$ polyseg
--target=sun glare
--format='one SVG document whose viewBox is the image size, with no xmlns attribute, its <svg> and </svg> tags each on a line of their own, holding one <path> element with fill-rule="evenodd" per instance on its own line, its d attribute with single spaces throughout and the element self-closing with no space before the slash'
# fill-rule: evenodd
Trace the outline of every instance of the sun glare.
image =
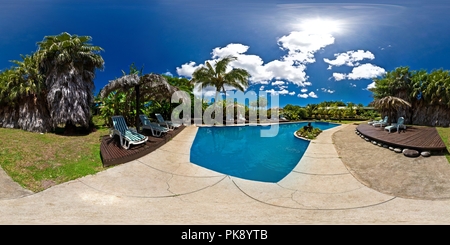
<svg viewBox="0 0 450 245">
<path fill-rule="evenodd" d="M 313 34 L 327 34 L 331 35 L 331 34 L 340 32 L 341 30 L 341 25 L 338 20 L 333 20 L 317 18 L 315 19 L 308 19 L 303 21 L 299 24 L 299 28 L 303 31 Z"/>
</svg>

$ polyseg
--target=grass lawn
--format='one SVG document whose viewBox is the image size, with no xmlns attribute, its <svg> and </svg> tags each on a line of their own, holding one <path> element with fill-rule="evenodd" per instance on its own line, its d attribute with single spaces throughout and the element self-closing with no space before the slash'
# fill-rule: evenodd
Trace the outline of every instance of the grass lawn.
<svg viewBox="0 0 450 245">
<path fill-rule="evenodd" d="M 447 148 L 447 152 L 445 152 L 445 155 L 448 161 L 450 162 L 450 154 L 449 156 L 450 148 L 450 127 L 436 127 L 437 130 L 440 136 L 445 144 Z"/>
<path fill-rule="evenodd" d="M 109 133 L 108 129 L 97 125 L 97 131 L 89 134 L 73 136 L 67 136 L 56 133 L 51 133 L 43 134 L 27 132 L 19 129 L 14 129 L 0 128 L 0 165 L 12 179 L 25 188 L 37 192 L 41 191 L 51 186 L 96 173 L 103 170 L 100 154 L 100 137 Z"/>
</svg>

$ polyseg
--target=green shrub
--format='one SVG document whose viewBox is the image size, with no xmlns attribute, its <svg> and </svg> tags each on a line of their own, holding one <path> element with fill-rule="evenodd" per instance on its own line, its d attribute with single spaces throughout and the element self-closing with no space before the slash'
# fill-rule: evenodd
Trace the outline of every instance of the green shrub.
<svg viewBox="0 0 450 245">
<path fill-rule="evenodd" d="M 318 128 L 316 128 L 310 127 L 312 128 L 303 127 L 296 131 L 296 135 L 300 137 L 302 137 L 308 139 L 314 139 L 323 131 Z"/>
</svg>

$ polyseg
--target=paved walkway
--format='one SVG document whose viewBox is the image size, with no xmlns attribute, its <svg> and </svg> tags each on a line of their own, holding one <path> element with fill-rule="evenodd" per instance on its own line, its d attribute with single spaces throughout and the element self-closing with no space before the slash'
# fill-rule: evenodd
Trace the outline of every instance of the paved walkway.
<svg viewBox="0 0 450 245">
<path fill-rule="evenodd" d="M 369 187 L 367 180 L 356 174 L 352 167 L 344 162 L 352 158 L 338 155 L 354 148 L 345 147 L 346 142 L 334 142 L 338 137 L 332 136 L 340 133 L 350 137 L 349 141 L 361 140 L 361 144 L 368 144 L 353 133 L 354 137 L 349 136 L 353 125 L 343 125 L 323 132 L 316 141 L 311 143 L 297 167 L 279 183 L 264 183 L 245 180 L 228 176 L 205 169 L 189 162 L 189 151 L 197 130 L 195 126 L 187 127 L 178 135 L 159 149 L 141 158 L 106 170 L 99 173 L 55 186 L 35 194 L 22 190 L 13 184 L 5 191 L 0 191 L 0 224 L 450 224 L 450 200 L 446 198 L 424 200 L 400 197 L 393 192 L 386 192 Z M 432 161 L 444 156 L 433 156 L 422 161 Z M 367 151 L 378 149 L 375 145 Z M 0 176 L 5 181 L 6 176 Z"/>
</svg>

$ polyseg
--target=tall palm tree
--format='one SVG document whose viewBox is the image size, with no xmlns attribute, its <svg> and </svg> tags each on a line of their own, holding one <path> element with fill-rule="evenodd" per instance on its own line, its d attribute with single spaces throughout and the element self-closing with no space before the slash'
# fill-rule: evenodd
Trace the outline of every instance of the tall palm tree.
<svg viewBox="0 0 450 245">
<path fill-rule="evenodd" d="M 341 121 L 341 120 L 345 112 L 344 111 L 341 107 L 340 109 L 337 103 L 335 103 L 331 106 L 331 110 L 335 118 L 336 117 L 339 121 L 340 123 Z"/>
<path fill-rule="evenodd" d="M 1 73 L 0 78 L 0 103 L 1 107 L 0 114 L 0 126 L 18 128 L 33 132 L 47 132 L 50 130 L 49 119 L 50 117 L 47 108 L 45 93 L 45 86 L 43 77 L 39 72 L 36 56 L 34 55 L 21 55 L 22 61 L 14 60 L 12 61 L 16 66 Z"/>
<path fill-rule="evenodd" d="M 308 104 L 305 109 L 306 109 L 308 116 L 308 117 L 312 118 L 314 115 L 317 109 L 317 104 Z"/>
<path fill-rule="evenodd" d="M 210 86 L 216 87 L 215 104 L 217 106 L 218 97 L 219 92 L 225 92 L 225 86 L 231 86 L 241 91 L 244 91 L 248 85 L 249 72 L 244 69 L 238 68 L 233 68 L 227 72 L 229 64 L 233 61 L 237 60 L 237 57 L 233 56 L 227 56 L 215 62 L 214 67 L 210 62 L 206 62 L 204 66 L 197 68 L 192 75 L 191 81 L 195 84 L 200 84 L 204 88 Z"/>
<path fill-rule="evenodd" d="M 73 128 L 77 123 L 88 128 L 91 117 L 90 107 L 94 100 L 93 90 L 95 73 L 96 69 L 103 69 L 104 65 L 104 61 L 99 52 L 104 50 L 100 47 L 94 46 L 88 42 L 93 39 L 89 36 L 77 36 L 64 32 L 55 36 L 45 36 L 42 42 L 38 42 L 38 47 L 37 54 L 40 65 L 40 69 L 45 78 L 45 84 L 48 90 L 47 96 L 48 106 L 51 117 L 51 124 L 54 128 L 61 124 L 65 124 L 66 129 Z"/>
</svg>

